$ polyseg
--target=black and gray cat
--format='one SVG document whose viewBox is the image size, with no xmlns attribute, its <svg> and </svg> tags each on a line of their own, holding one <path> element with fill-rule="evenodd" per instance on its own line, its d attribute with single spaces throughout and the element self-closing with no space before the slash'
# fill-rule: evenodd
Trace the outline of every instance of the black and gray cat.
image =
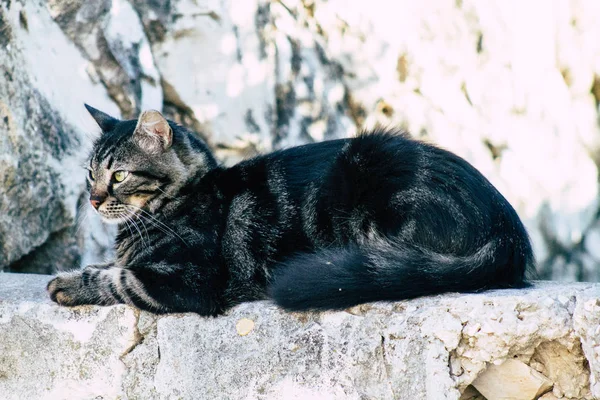
<svg viewBox="0 0 600 400">
<path fill-rule="evenodd" d="M 249 159 L 229 168 L 220 167 L 206 145 L 187 130 L 165 119 L 158 111 L 146 111 L 136 120 L 120 121 L 86 105 L 103 132 L 95 144 L 89 164 L 88 184 L 91 204 L 107 223 L 117 223 L 116 260 L 104 265 L 95 265 L 58 276 L 47 285 L 51 298 L 62 305 L 126 303 L 156 313 L 192 311 L 204 315 L 216 315 L 241 302 L 270 298 L 287 310 L 340 309 L 362 303 L 383 300 L 396 300 L 451 291 L 466 291 L 525 286 L 525 272 L 534 262 L 528 235 L 517 214 L 501 194 L 469 163 L 448 151 L 409 138 L 406 134 L 380 130 L 349 139 L 334 140 L 296 147 Z"/>
</svg>

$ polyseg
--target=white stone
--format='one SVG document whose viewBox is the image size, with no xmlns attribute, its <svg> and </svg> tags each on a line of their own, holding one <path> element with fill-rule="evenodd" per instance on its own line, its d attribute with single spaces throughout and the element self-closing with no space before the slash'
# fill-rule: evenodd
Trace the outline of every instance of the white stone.
<svg viewBox="0 0 600 400">
<path fill-rule="evenodd" d="M 41 246 L 55 234 L 69 236 L 76 232 L 74 227 L 78 214 L 78 202 L 85 189 L 85 175 L 81 169 L 91 145 L 91 141 L 100 130 L 83 106 L 86 101 L 118 117 L 120 112 L 102 85 L 93 81 L 87 72 L 88 62 L 52 19 L 45 5 L 38 2 L 11 2 L 0 5 L 0 13 L 5 24 L 2 28 L 3 40 L 10 40 L 11 48 L 0 48 L 1 69 L 4 77 L 0 86 L 0 112 L 3 126 L 0 138 L 0 270 Z M 61 258 L 69 251 L 68 246 L 77 246 L 66 238 L 55 241 L 56 249 L 49 249 L 48 253 L 55 253 L 57 258 L 45 261 L 59 264 L 62 260 L 66 265 L 57 265 L 58 269 L 69 269 L 78 266 L 72 258 Z"/>
<path fill-rule="evenodd" d="M 154 62 L 149 42 L 144 32 L 143 27 L 135 10 L 127 0 L 113 0 L 108 20 L 104 31 L 104 35 L 109 45 L 114 48 L 113 55 L 118 58 L 119 63 L 131 79 L 137 78 L 137 66 L 132 66 L 131 53 L 138 55 L 135 59 L 140 61 L 141 72 L 146 78 L 141 79 L 142 94 L 140 106 L 141 110 L 155 109 L 161 111 L 163 103 L 163 94 L 160 82 L 161 78 Z M 150 83 L 147 78 L 152 80 Z"/>
<path fill-rule="evenodd" d="M 152 44 L 152 48 L 158 69 L 163 78 L 177 94 L 178 98 L 192 110 L 196 119 L 207 126 L 211 134 L 211 140 L 215 143 L 233 143 L 240 140 L 246 144 L 250 143 L 262 150 L 269 150 L 271 146 L 271 131 L 268 120 L 275 109 L 273 72 L 274 68 L 273 59 L 268 56 L 259 58 L 261 44 L 255 28 L 253 15 L 259 2 L 255 0 L 226 1 L 176 2 L 177 21 L 173 23 L 163 41 Z"/>
<path fill-rule="evenodd" d="M 498 365 L 491 365 L 473 382 L 473 386 L 488 400 L 501 400 L 505 399 L 520 400 L 534 400 L 551 389 L 554 384 L 548 378 L 536 371 L 519 360 L 514 359 L 510 359 Z"/>
<path fill-rule="evenodd" d="M 51 303 L 44 292 L 48 276 L 0 274 L 0 377 L 0 392 L 3 400 L 30 398 L 91 398 L 100 396 L 105 399 L 219 398 L 240 399 L 258 398 L 271 399 L 310 397 L 328 399 L 456 399 L 491 365 L 501 365 L 507 360 L 519 360 L 551 378 L 557 395 L 572 395 L 584 400 L 597 396 L 600 370 L 599 334 L 600 289 L 599 285 L 539 283 L 532 289 L 491 291 L 477 294 L 436 296 L 395 303 L 374 303 L 352 308 L 351 312 L 285 313 L 267 301 L 242 304 L 220 317 L 206 318 L 191 314 L 155 316 L 123 306 L 62 308 Z M 488 333 L 463 329 L 461 320 L 468 326 L 484 326 L 490 321 L 489 314 L 497 315 L 495 330 Z M 244 318 L 256 324 L 250 334 L 241 336 L 234 327 Z M 563 296 L 576 299 L 574 313 L 558 300 Z M 567 368 L 569 374 L 560 376 L 559 368 Z"/>
<path fill-rule="evenodd" d="M 403 12 L 390 12 L 390 5 L 384 1 L 348 4 L 340 1 L 316 2 L 314 20 L 326 34 L 323 44 L 331 57 L 342 64 L 346 73 L 344 79 L 352 97 L 366 109 L 365 124 L 371 126 L 377 122 L 408 127 L 413 133 L 426 132 L 429 138 L 469 160 L 487 176 L 513 204 L 525 221 L 531 233 L 540 265 L 557 254 L 552 254 L 550 241 L 554 240 L 567 249 L 575 248 L 588 232 L 596 217 L 598 190 L 596 164 L 591 156 L 599 147 L 598 111 L 589 90 L 600 65 L 600 45 L 592 38 L 598 29 L 594 22 L 600 17 L 600 6 L 594 1 L 556 2 L 533 1 L 524 6 L 513 1 L 480 2 L 467 0 L 453 3 L 396 1 L 393 8 Z M 569 278 L 576 275 L 573 263 L 543 273 L 558 278 Z M 495 161 L 482 143 L 486 140 L 496 146 L 506 147 Z M 383 116 L 376 105 L 383 99 L 394 112 Z M 399 78 L 399 60 L 403 60 L 404 78 Z M 586 277 L 595 279 L 595 274 L 587 272 Z"/>
</svg>

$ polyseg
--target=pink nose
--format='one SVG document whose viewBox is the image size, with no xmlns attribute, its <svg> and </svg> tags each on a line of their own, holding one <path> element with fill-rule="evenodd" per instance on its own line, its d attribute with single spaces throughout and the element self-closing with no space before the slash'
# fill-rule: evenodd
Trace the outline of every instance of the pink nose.
<svg viewBox="0 0 600 400">
<path fill-rule="evenodd" d="M 107 193 L 103 192 L 92 191 L 89 199 L 92 206 L 96 209 L 98 209 L 103 202 L 107 199 Z"/>
</svg>

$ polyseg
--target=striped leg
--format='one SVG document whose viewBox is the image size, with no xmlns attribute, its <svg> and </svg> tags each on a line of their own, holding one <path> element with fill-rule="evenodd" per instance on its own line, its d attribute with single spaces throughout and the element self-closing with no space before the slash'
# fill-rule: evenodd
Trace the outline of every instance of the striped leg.
<svg viewBox="0 0 600 400">
<path fill-rule="evenodd" d="M 61 305 L 70 306 L 89 304 L 107 306 L 121 303 L 133 305 L 139 308 L 155 312 L 160 311 L 163 307 L 147 295 L 141 282 L 136 278 L 131 270 L 103 265 L 98 268 L 94 266 L 89 266 L 84 269 L 60 274 L 48 284 L 47 289 L 52 300 Z"/>
<path fill-rule="evenodd" d="M 128 269 L 113 267 L 101 269 L 90 266 L 82 270 L 60 274 L 48 284 L 48 289 L 51 299 L 61 305 L 72 306 L 88 304 L 101 305 L 128 304 L 153 313 L 180 312 L 192 311 L 204 315 L 217 315 L 222 308 L 218 299 L 220 297 L 211 286 L 198 282 L 196 276 L 186 274 L 190 269 L 179 266 L 158 264 L 144 268 Z"/>
</svg>

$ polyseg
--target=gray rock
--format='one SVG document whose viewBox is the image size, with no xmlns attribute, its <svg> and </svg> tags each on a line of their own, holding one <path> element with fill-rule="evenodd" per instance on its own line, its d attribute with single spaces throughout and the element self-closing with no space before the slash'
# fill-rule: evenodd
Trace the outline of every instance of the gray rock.
<svg viewBox="0 0 600 400">
<path fill-rule="evenodd" d="M 339 312 L 311 313 L 285 313 L 267 301 L 242 304 L 221 317 L 205 318 L 190 314 L 156 316 L 123 306 L 62 308 L 50 303 L 43 291 L 48 278 L 0 273 L 0 387 L 3 399 L 73 398 L 134 399 L 307 399 L 457 399 L 488 366 L 516 358 L 553 380 L 555 395 L 590 399 L 600 397 L 600 343 L 599 322 L 600 286 L 596 284 L 565 284 L 539 283 L 531 289 L 493 291 L 476 294 L 451 294 L 394 303 L 374 303 Z M 244 336 L 235 327 L 242 318 L 252 320 L 255 326 Z"/>
<path fill-rule="evenodd" d="M 0 5 L 0 18 L 3 22 L 2 44 L 0 48 L 0 141 L 0 270 L 9 266 L 11 270 L 48 273 L 78 267 L 81 259 L 83 237 L 76 224 L 85 178 L 81 167 L 90 143 L 89 133 L 97 131 L 83 107 L 84 100 L 92 98 L 102 107 L 118 115 L 120 111 L 109 101 L 104 87 L 93 82 L 85 72 L 86 61 L 50 17 L 46 8 L 37 2 L 5 2 Z M 76 71 L 65 69 L 65 65 L 81 67 Z M 31 38 L 45 38 L 48 42 L 31 40 Z"/>
<path fill-rule="evenodd" d="M 119 107 L 123 116 L 132 119 L 145 109 L 162 109 L 163 98 L 159 74 L 154 63 L 151 50 L 140 20 L 136 12 L 127 0 L 78 1 L 62 1 L 50 0 L 47 5 L 52 17 L 70 39 L 83 53 L 90 62 L 88 72 L 91 76 L 101 81 Z M 93 103 L 94 98 L 88 101 Z"/>
<path fill-rule="evenodd" d="M 281 1 L 253 0 L 163 0 L 35 1 L 10 1 L 0 4 L 1 37 L 0 134 L 0 268 L 11 265 L 39 247 L 42 257 L 24 259 L 10 270 L 46 272 L 60 268 L 51 260 L 58 259 L 70 266 L 109 254 L 109 234 L 96 223 L 75 226 L 85 216 L 75 208 L 80 199 L 83 174 L 74 174 L 74 168 L 85 156 L 90 139 L 84 133 L 97 132 L 81 105 L 84 101 L 117 116 L 133 117 L 144 108 L 162 109 L 170 118 L 192 128 L 216 148 L 219 157 L 228 164 L 259 152 L 315 141 L 346 136 L 378 124 L 400 127 L 458 153 L 476 166 L 507 197 L 527 225 L 534 244 L 540 278 L 570 281 L 599 281 L 600 271 L 596 262 L 600 253 L 598 199 L 600 69 L 599 8 L 594 0 L 527 6 L 516 16 L 509 3 L 497 0 L 485 7 L 471 0 L 451 2 L 397 0 L 391 13 L 388 0 L 349 3 L 344 0 Z M 528 29 L 534 19 L 539 29 Z M 48 257 L 55 250 L 62 257 Z"/>
<path fill-rule="evenodd" d="M 260 36 L 262 27 L 255 26 L 255 14 L 259 7 L 266 7 L 263 0 L 202 1 L 190 2 L 177 0 L 168 2 L 134 2 L 149 35 L 155 60 L 161 75 L 166 102 L 176 107 L 180 118 L 191 117 L 191 126 L 204 132 L 212 144 L 231 147 L 241 152 L 271 150 L 272 123 L 275 107 L 273 76 L 274 68 L 273 57 L 265 48 Z"/>
</svg>

